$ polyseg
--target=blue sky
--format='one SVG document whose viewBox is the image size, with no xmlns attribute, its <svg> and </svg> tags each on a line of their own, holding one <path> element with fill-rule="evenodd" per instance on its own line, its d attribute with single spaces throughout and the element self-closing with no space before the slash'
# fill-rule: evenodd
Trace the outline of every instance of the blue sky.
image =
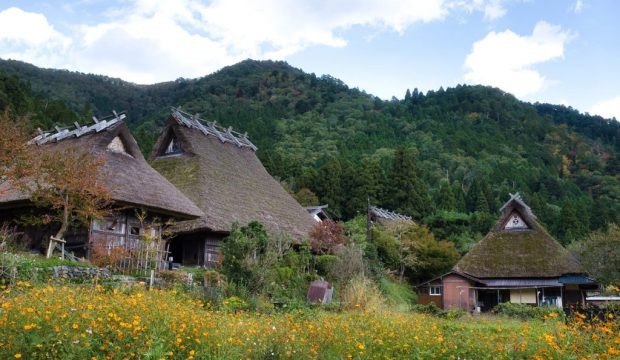
<svg viewBox="0 0 620 360">
<path fill-rule="evenodd" d="M 148 83 L 203 76 L 247 58 L 283 60 L 308 72 L 333 75 L 348 84 L 385 99 L 403 97 L 406 89 L 433 90 L 462 83 L 496 86 L 526 101 L 538 101 L 569 105 L 581 111 L 620 119 L 620 21 L 615 20 L 620 13 L 620 2 L 612 0 L 280 0 L 114 0 L 54 0 L 42 1 L 0 0 L 0 58 L 19 59 L 42 67 L 59 68 L 118 77 L 138 83 Z"/>
</svg>

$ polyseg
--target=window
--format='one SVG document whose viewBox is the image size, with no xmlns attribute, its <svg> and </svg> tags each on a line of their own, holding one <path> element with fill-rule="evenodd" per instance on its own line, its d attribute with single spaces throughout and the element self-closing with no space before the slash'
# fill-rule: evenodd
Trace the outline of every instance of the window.
<svg viewBox="0 0 620 360">
<path fill-rule="evenodd" d="M 131 156 L 131 155 L 127 150 L 123 142 L 119 136 L 117 136 L 108 144 L 107 149 L 113 152 L 118 153 L 119 153 Z"/>
<path fill-rule="evenodd" d="M 530 228 L 528 226 L 522 218 L 517 213 L 513 213 L 510 217 L 506 223 L 504 227 L 505 230 L 517 230 L 526 229 Z"/>
<path fill-rule="evenodd" d="M 174 137 L 172 138 L 171 138 L 169 143 L 164 153 L 164 155 L 178 154 L 183 152 L 179 144 Z"/>
<path fill-rule="evenodd" d="M 442 286 L 430 286 L 429 289 L 429 295 L 436 296 L 438 296 L 442 294 Z"/>
</svg>

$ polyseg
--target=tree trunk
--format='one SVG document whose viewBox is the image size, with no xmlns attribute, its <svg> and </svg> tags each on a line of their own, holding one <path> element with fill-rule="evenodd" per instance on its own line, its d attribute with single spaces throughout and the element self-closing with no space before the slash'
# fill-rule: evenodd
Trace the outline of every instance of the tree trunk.
<svg viewBox="0 0 620 360">
<path fill-rule="evenodd" d="M 69 217 L 68 194 L 65 194 L 64 204 L 63 209 L 63 217 L 62 221 L 61 226 L 56 235 L 50 238 L 48 249 L 46 256 L 47 258 L 51 257 L 56 243 L 55 239 L 63 240 L 64 235 L 68 228 Z"/>
</svg>

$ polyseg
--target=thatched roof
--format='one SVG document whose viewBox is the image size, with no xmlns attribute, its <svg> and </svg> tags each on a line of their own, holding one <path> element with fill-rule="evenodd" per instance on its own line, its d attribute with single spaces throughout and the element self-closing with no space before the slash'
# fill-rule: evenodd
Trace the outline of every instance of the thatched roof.
<svg viewBox="0 0 620 360">
<path fill-rule="evenodd" d="M 205 230 L 226 233 L 230 230 L 233 223 L 244 225 L 253 220 L 258 220 L 272 233 L 283 232 L 295 238 L 300 239 L 306 236 L 315 223 L 313 219 L 284 189 L 265 169 L 255 153 L 256 147 L 243 135 L 234 132 L 230 129 L 224 130 L 212 123 L 204 123 L 199 119 L 183 113 L 177 109 L 173 109 L 172 113 L 155 146 L 151 155 L 151 164 L 156 169 L 200 207 L 206 215 L 196 220 L 178 223 L 177 232 L 196 232 Z M 167 150 L 180 146 L 180 150 L 169 153 Z"/>
<path fill-rule="evenodd" d="M 454 271 L 478 278 L 546 278 L 557 277 L 569 273 L 580 273 L 580 267 L 576 259 L 554 239 L 553 239 L 537 221 L 531 210 L 523 201 L 517 193 L 502 207 L 502 215 L 491 231 L 470 250 L 454 267 Z"/>
<path fill-rule="evenodd" d="M 101 120 L 95 119 L 96 123 L 89 126 L 81 126 L 77 124 L 73 129 L 64 129 L 58 128 L 53 132 L 43 132 L 31 141 L 32 146 L 38 146 L 41 151 L 62 151 L 72 147 L 87 150 L 95 156 L 103 156 L 105 160 L 103 170 L 108 187 L 111 193 L 111 199 L 118 205 L 144 208 L 156 213 L 170 215 L 186 219 L 196 218 L 203 215 L 202 211 L 183 194 L 148 164 L 141 153 L 135 140 L 123 120 L 124 115 L 119 116 L 115 114 L 114 118 L 109 120 Z M 28 201 L 27 195 L 13 189 L 8 189 L 0 198 L 0 202 L 7 206 L 11 203 Z"/>
</svg>

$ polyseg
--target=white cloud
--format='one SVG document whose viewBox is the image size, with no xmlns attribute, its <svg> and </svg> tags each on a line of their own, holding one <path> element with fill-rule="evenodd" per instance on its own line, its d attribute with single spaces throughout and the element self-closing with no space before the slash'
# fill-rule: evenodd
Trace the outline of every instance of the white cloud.
<svg viewBox="0 0 620 360">
<path fill-rule="evenodd" d="M 581 13 L 584 7 L 584 5 L 582 1 L 581 0 L 577 0 L 574 5 L 573 10 L 576 14 Z"/>
<path fill-rule="evenodd" d="M 26 12 L 16 7 L 11 7 L 0 12 L 0 49 L 4 50 L 2 56 L 9 58 L 18 58 L 29 62 L 44 61 L 50 66 L 58 64 L 63 51 L 70 45 L 71 40 L 55 30 L 53 26 L 49 24 L 45 16 L 41 14 L 37 13 Z"/>
<path fill-rule="evenodd" d="M 72 24 L 65 35 L 55 29 L 44 15 L 11 8 L 0 12 L 0 57 L 24 60 L 40 66 L 58 67 L 119 77 L 139 83 L 150 83 L 182 77 L 198 77 L 245 58 L 266 59 L 283 59 L 312 46 L 343 47 L 347 45 L 346 30 L 356 26 L 370 27 L 382 31 L 402 33 L 413 24 L 443 20 L 454 8 L 485 12 L 486 18 L 495 18 L 506 13 L 500 0 L 215 0 L 125 0 L 112 2 L 113 6 L 97 10 L 102 21 L 92 24 Z M 64 6 L 71 8 L 74 3 L 69 2 Z"/>
<path fill-rule="evenodd" d="M 40 66 L 60 67 L 121 77 L 127 80 L 142 83 L 149 83 L 182 77 L 198 77 L 245 58 L 266 59 L 283 59 L 310 46 L 321 45 L 336 47 L 346 46 L 346 39 L 337 33 L 354 26 L 361 25 L 403 33 L 412 23 L 441 20 L 447 13 L 443 0 L 348 0 L 336 2 L 328 0 L 316 1 L 263 0 L 259 1 L 229 0 L 215 0 L 209 3 L 196 0 L 133 0 L 121 2 L 122 7 L 104 9 L 100 15 L 106 20 L 94 25 L 74 25 L 74 32 L 65 36 L 57 32 L 49 23 L 44 15 L 26 12 L 17 8 L 11 8 L 0 13 L 0 57 L 24 60 Z"/>
<path fill-rule="evenodd" d="M 509 30 L 501 32 L 490 32 L 481 40 L 474 43 L 471 52 L 467 55 L 464 66 L 468 70 L 464 77 L 466 81 L 499 87 L 519 97 L 524 97 L 535 93 L 543 89 L 547 82 L 544 76 L 532 68 L 535 65 L 556 59 L 563 58 L 565 45 L 571 39 L 571 34 L 560 27 L 541 21 L 535 26 L 531 35 L 527 36 L 521 36 Z"/>
<path fill-rule="evenodd" d="M 618 95 L 613 98 L 607 100 L 601 101 L 592 106 L 590 113 L 599 115 L 605 118 L 611 118 L 615 117 L 616 119 L 620 121 L 620 95 Z"/>
<path fill-rule="evenodd" d="M 485 20 L 493 21 L 502 17 L 508 12 L 503 4 L 507 1 L 505 0 L 456 0 L 449 3 L 448 6 L 455 9 L 463 9 L 468 13 L 479 12 L 483 12 Z"/>
</svg>

